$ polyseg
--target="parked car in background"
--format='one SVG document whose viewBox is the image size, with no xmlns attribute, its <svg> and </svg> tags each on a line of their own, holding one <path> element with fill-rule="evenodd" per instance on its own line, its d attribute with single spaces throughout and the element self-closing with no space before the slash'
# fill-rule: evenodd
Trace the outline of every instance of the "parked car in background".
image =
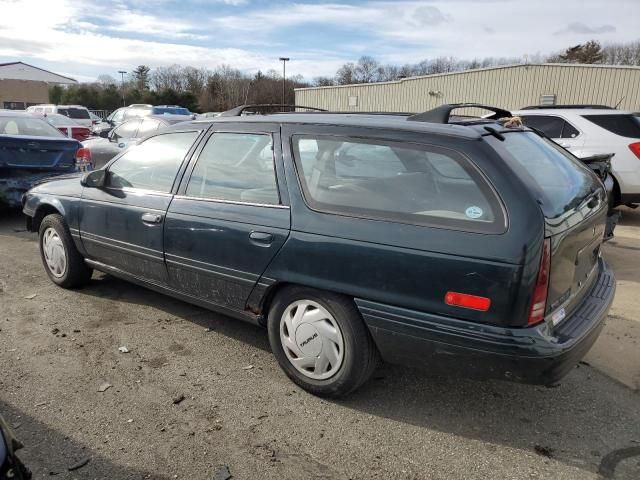
<svg viewBox="0 0 640 480">
<path fill-rule="evenodd" d="M 91 134 L 91 130 L 90 128 L 80 124 L 78 122 L 63 115 L 53 113 L 51 114 L 44 114 L 43 119 L 47 122 L 55 127 L 62 133 L 69 138 L 73 138 L 79 141 L 85 141 Z"/>
<path fill-rule="evenodd" d="M 339 396 L 351 392 L 372 376 L 380 355 L 386 361 L 426 367 L 432 372 L 497 378 L 552 385 L 572 369 L 599 336 L 615 293 L 615 278 L 600 254 L 608 206 L 604 188 L 596 175 L 561 148 L 524 127 L 509 127 L 495 119 L 512 116 L 509 112 L 488 106 L 496 118 L 453 121 L 450 114 L 458 105 L 446 105 L 418 115 L 381 114 L 293 113 L 242 116 L 242 108 L 211 120 L 187 122 L 156 132 L 82 179 L 55 180 L 38 186 L 26 194 L 24 209 L 30 230 L 37 231 L 45 271 L 54 283 L 67 289 L 85 284 L 96 269 L 267 328 L 271 348 L 285 373 L 302 388 L 321 396 Z"/>
<path fill-rule="evenodd" d="M 218 116 L 223 112 L 203 112 L 205 113 L 198 114 L 196 115 L 197 119 L 202 119 L 213 118 Z"/>
<path fill-rule="evenodd" d="M 579 106 L 527 107 L 512 114 L 520 116 L 524 124 L 535 128 L 567 149 L 579 158 L 590 156 L 596 154 L 614 154 L 611 163 L 611 173 L 615 183 L 613 201 L 614 205 L 640 203 L 640 119 L 632 113 L 618 110 L 603 106 Z"/>
<path fill-rule="evenodd" d="M 93 129 L 94 135 L 102 135 L 106 132 L 108 132 L 122 123 L 133 118 L 142 118 L 151 115 L 160 115 L 164 114 L 189 116 L 193 114 L 187 109 L 183 107 L 166 105 L 156 106 L 148 104 L 133 104 L 126 107 L 123 107 L 113 112 L 103 121 L 96 125 Z"/>
<path fill-rule="evenodd" d="M 164 127 L 178 123 L 191 120 L 191 116 L 171 115 L 152 115 L 141 118 L 139 117 L 130 119 L 122 123 L 112 130 L 101 132 L 100 136 L 90 138 L 83 142 L 83 146 L 88 150 L 94 168 L 100 168 L 130 145 L 136 142 L 137 140 L 153 133 Z"/>
<path fill-rule="evenodd" d="M 30 113 L 6 110 L 0 110 L 0 204 L 12 207 L 20 207 L 22 195 L 36 183 L 46 177 L 77 172 L 84 161 L 84 151 L 77 140 L 66 137 L 55 127 Z"/>
<path fill-rule="evenodd" d="M 62 105 L 45 104 L 27 107 L 27 111 L 31 113 L 42 114 L 40 115 L 56 113 L 63 115 L 77 121 L 81 125 L 91 128 L 94 124 L 94 120 L 91 119 L 90 113 L 86 107 L 79 105 Z"/>
</svg>

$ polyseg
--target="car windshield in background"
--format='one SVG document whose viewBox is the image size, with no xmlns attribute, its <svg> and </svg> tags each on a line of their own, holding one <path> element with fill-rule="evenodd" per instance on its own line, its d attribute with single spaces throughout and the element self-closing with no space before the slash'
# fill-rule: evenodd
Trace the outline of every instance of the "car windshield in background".
<svg viewBox="0 0 640 480">
<path fill-rule="evenodd" d="M 44 117 L 45 121 L 52 125 L 57 127 L 76 126 L 80 126 L 80 124 L 74 120 L 63 115 L 55 114 L 48 114 Z"/>
<path fill-rule="evenodd" d="M 424 224 L 464 230 L 497 233 L 504 231 L 504 223 L 499 202 L 484 179 L 466 159 L 455 151 L 434 146 L 355 138 L 304 135 L 294 137 L 294 147 L 306 200 L 313 209 L 365 218 L 380 219 L 412 224 Z"/>
<path fill-rule="evenodd" d="M 0 117 L 0 135 L 25 136 L 52 137 L 65 137 L 62 133 L 44 120 L 38 118 L 22 117 Z"/>
<path fill-rule="evenodd" d="M 640 139 L 640 118 L 631 114 L 612 114 L 610 115 L 584 115 L 584 118 L 609 131 L 617 135 L 631 138 Z"/>
<path fill-rule="evenodd" d="M 88 110 L 79 108 L 74 108 L 59 108 L 58 113 L 73 119 L 90 119 Z"/>
<path fill-rule="evenodd" d="M 179 107 L 153 107 L 153 114 L 162 114 L 185 115 L 190 115 L 191 113 L 187 108 Z"/>
<path fill-rule="evenodd" d="M 524 170 L 526 175 L 532 179 L 540 194 L 541 207 L 546 218 L 555 218 L 576 207 L 594 189 L 595 179 L 593 174 L 576 159 L 560 147 L 548 140 L 543 139 L 533 132 L 510 132 L 504 135 L 505 140 L 501 143 Z"/>
</svg>

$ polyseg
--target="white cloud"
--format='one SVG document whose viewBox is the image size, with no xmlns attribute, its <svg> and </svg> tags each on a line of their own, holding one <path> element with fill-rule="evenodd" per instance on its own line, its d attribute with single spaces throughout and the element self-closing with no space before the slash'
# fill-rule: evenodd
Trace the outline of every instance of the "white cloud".
<svg viewBox="0 0 640 480">
<path fill-rule="evenodd" d="M 79 77 L 130 69 L 141 63 L 155 67 L 174 63 L 212 68 L 223 63 L 248 71 L 279 69 L 278 55 L 286 55 L 293 58 L 286 71 L 309 78 L 319 75 L 332 75 L 341 64 L 367 54 L 386 62 L 400 64 L 443 55 L 469 59 L 491 56 L 519 57 L 524 54 L 548 53 L 594 38 L 604 42 L 637 40 L 636 19 L 640 14 L 640 3 L 635 0 L 612 0 L 605 9 L 601 0 L 530 1 L 526 0 L 456 0 L 426 0 L 370 1 L 360 5 L 339 3 L 263 3 L 253 8 L 247 0 L 214 0 L 235 7 L 232 14 L 219 15 L 221 8 L 211 7 L 211 0 L 192 0 L 194 9 L 183 8 L 173 16 L 170 3 L 162 1 L 149 6 L 149 2 L 136 0 L 113 0 L 107 4 L 86 0 L 0 0 L 0 57 L 25 58 L 61 65 L 72 76 Z M 314 33 L 330 32 L 327 41 L 306 46 L 295 34 L 300 26 Z M 341 43 L 339 31 L 350 33 Z"/>
</svg>

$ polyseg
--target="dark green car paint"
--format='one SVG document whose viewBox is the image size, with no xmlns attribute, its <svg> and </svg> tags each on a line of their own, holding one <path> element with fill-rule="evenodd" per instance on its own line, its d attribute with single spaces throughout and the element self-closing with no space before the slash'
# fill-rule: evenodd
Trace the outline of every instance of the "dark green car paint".
<svg viewBox="0 0 640 480">
<path fill-rule="evenodd" d="M 531 186 L 498 155 L 494 137 L 487 138 L 481 126 L 438 125 L 407 122 L 403 118 L 290 114 L 236 118 L 226 117 L 177 125 L 172 130 L 201 132 L 178 173 L 171 194 L 117 191 L 106 188 L 84 188 L 76 178 L 39 185 L 25 196 L 24 210 L 34 231 L 45 214 L 57 211 L 64 216 L 79 250 L 93 267 L 202 306 L 262 325 L 272 296 L 282 285 L 295 284 L 341 293 L 354 299 L 385 360 L 402 363 L 426 363 L 430 368 L 538 383 L 552 383 L 569 370 L 595 341 L 614 295 L 615 281 L 601 258 L 588 286 L 566 306 L 567 318 L 555 328 L 549 321 L 527 328 L 528 313 L 539 266 L 544 238 L 553 234 L 553 226 L 546 222 Z M 360 218 L 312 210 L 305 200 L 292 153 L 291 137 L 308 132 L 431 144 L 455 150 L 471 162 L 490 187 L 502 221 L 496 232 L 471 231 Z M 280 205 L 268 205 L 196 199 L 185 196 L 186 182 L 205 140 L 214 132 L 264 132 L 272 134 Z M 600 205 L 587 214 L 587 219 L 553 237 L 553 250 L 570 249 L 590 231 L 597 246 L 607 209 Z M 491 310 L 483 312 L 451 306 L 443 301 L 447 290 L 491 298 Z M 149 225 L 138 221 L 144 212 L 162 216 L 159 225 Z M 585 217 L 584 211 L 572 218 Z"/>
</svg>

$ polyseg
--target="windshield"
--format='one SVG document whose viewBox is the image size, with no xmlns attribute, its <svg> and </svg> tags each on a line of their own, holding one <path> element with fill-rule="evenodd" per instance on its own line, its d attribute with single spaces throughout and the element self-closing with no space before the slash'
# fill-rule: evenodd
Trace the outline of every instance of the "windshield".
<svg viewBox="0 0 640 480">
<path fill-rule="evenodd" d="M 55 114 L 48 114 L 44 118 L 47 122 L 54 126 L 58 127 L 77 126 L 79 125 L 78 122 L 63 115 Z"/>
<path fill-rule="evenodd" d="M 539 193 L 539 199 L 544 215 L 548 218 L 555 218 L 577 207 L 581 202 L 596 186 L 596 177 L 574 157 L 563 149 L 552 142 L 541 138 L 533 132 L 511 132 L 504 135 L 504 142 L 500 142 L 521 168 L 515 168 L 519 174 L 527 177 L 535 186 Z"/>
<path fill-rule="evenodd" d="M 25 136 L 53 137 L 57 138 L 65 136 L 60 131 L 42 119 L 26 117 L 0 117 L 0 135 Z"/>
<path fill-rule="evenodd" d="M 186 108 L 180 107 L 153 107 L 153 114 L 164 114 L 185 115 L 190 115 L 190 111 Z"/>
</svg>

